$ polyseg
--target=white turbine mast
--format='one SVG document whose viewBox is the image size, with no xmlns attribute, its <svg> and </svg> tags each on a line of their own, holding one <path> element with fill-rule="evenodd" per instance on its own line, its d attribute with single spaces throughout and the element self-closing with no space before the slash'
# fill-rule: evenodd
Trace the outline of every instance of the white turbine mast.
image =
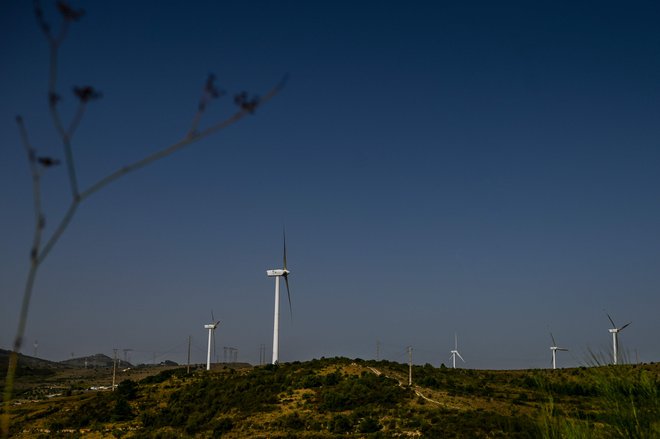
<svg viewBox="0 0 660 439">
<path fill-rule="evenodd" d="M 215 321 L 212 310 L 211 315 L 213 323 L 207 324 L 203 327 L 209 331 L 208 338 L 208 342 L 207 361 L 206 370 L 210 370 L 211 366 L 211 345 L 214 338 L 214 332 L 218 325 L 219 325 L 220 321 Z"/>
<path fill-rule="evenodd" d="M 613 327 L 609 329 L 609 332 L 612 333 L 613 353 L 613 363 L 615 366 L 618 362 L 617 358 L 618 356 L 618 333 L 624 329 L 633 322 L 630 322 L 626 324 L 619 328 L 617 326 L 614 322 L 610 315 L 606 313 Z"/>
<path fill-rule="evenodd" d="M 280 292 L 280 278 L 283 277 L 285 281 L 290 311 L 291 316 L 292 312 L 288 276 L 290 272 L 287 268 L 287 264 L 286 241 L 285 232 L 283 229 L 283 268 L 267 270 L 267 277 L 275 277 L 275 295 L 274 318 L 273 343 L 272 360 L 272 364 L 277 364 L 279 361 L 279 336 Z"/>
<path fill-rule="evenodd" d="M 456 366 L 456 359 L 457 355 L 464 363 L 465 361 L 463 358 L 460 354 L 457 347 L 457 335 L 455 332 L 455 346 L 454 350 L 450 350 L 451 354 L 450 358 L 452 361 L 452 366 L 455 370 Z"/>
<path fill-rule="evenodd" d="M 552 346 L 550 348 L 552 352 L 552 358 L 551 360 L 553 369 L 556 369 L 556 352 L 559 351 L 569 351 L 567 350 L 569 349 L 565 348 L 558 347 L 556 342 L 552 334 L 551 332 L 550 334 L 552 342 Z"/>
</svg>

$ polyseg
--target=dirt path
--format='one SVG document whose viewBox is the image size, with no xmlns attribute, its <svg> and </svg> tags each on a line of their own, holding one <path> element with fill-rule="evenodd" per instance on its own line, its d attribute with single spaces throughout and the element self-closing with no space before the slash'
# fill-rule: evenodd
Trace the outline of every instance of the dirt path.
<svg viewBox="0 0 660 439">
<path fill-rule="evenodd" d="M 445 407 L 449 406 L 448 405 L 432 399 L 428 397 L 421 393 L 418 389 L 413 386 L 413 390 L 417 396 L 418 396 L 429 402 Z M 378 376 L 383 375 L 381 371 L 373 367 L 368 366 L 372 373 Z M 400 387 L 404 387 L 406 385 L 402 381 L 395 377 L 387 376 L 389 375 L 384 375 L 384 376 L 388 378 L 397 380 Z"/>
</svg>

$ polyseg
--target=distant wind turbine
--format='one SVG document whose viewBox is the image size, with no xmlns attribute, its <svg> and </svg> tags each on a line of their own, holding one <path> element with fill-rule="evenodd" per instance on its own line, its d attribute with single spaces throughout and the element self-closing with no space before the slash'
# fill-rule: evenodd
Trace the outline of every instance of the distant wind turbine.
<svg viewBox="0 0 660 439">
<path fill-rule="evenodd" d="M 211 312 L 212 319 L 213 323 L 208 324 L 204 325 L 204 329 L 208 329 L 209 333 L 208 340 L 207 365 L 206 370 L 210 370 L 211 360 L 211 347 L 212 341 L 214 337 L 214 332 L 218 325 L 219 325 L 220 321 L 215 321 L 213 316 L 213 312 Z"/>
<path fill-rule="evenodd" d="M 457 348 L 457 335 L 455 332 L 455 349 L 450 351 L 451 353 L 450 359 L 452 359 L 453 367 L 455 370 L 456 366 L 456 356 L 458 356 L 464 363 L 465 361 L 460 354 Z"/>
<path fill-rule="evenodd" d="M 617 326 L 614 322 L 610 315 L 606 313 L 609 319 L 612 324 L 613 328 L 609 329 L 609 332 L 612 333 L 613 351 L 613 364 L 615 365 L 617 364 L 618 346 L 618 333 L 624 329 L 633 322 L 630 322 L 626 324 L 619 328 Z"/>
<path fill-rule="evenodd" d="M 274 319 L 273 342 L 272 364 L 277 364 L 279 360 L 279 336 L 280 292 L 280 278 L 283 277 L 285 281 L 290 311 L 291 316 L 292 315 L 292 311 L 288 278 L 290 272 L 287 268 L 286 237 L 283 229 L 283 269 L 277 269 L 267 270 L 267 277 L 275 277 L 275 300 Z"/>
<path fill-rule="evenodd" d="M 556 369 L 556 352 L 559 351 L 568 351 L 568 349 L 564 348 L 557 347 L 557 344 L 551 332 L 550 335 L 553 343 L 551 347 L 550 348 L 552 352 L 552 365 L 553 369 Z"/>
</svg>

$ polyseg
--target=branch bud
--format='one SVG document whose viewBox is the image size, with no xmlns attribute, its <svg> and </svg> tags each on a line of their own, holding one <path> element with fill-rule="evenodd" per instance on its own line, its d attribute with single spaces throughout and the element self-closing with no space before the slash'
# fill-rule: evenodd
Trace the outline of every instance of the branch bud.
<svg viewBox="0 0 660 439">
<path fill-rule="evenodd" d="M 82 103 L 86 103 L 92 100 L 99 99 L 102 97 L 102 93 L 96 90 L 91 86 L 84 86 L 80 87 L 76 86 L 73 89 L 75 95 Z"/>
<path fill-rule="evenodd" d="M 65 20 L 72 21 L 78 21 L 86 12 L 82 9 L 75 9 L 65 2 L 63 1 L 57 1 L 57 7 L 59 11 Z"/>
</svg>

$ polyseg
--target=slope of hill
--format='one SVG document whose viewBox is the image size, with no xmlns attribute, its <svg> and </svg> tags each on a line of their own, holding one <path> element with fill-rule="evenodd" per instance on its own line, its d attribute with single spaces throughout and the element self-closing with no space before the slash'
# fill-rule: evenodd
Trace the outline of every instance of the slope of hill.
<svg viewBox="0 0 660 439">
<path fill-rule="evenodd" d="M 77 367 L 113 367 L 114 359 L 106 355 L 98 353 L 94 355 L 70 359 L 62 361 L 60 363 L 68 366 Z M 119 360 L 118 367 L 132 367 L 131 364 L 122 360 Z"/>
<path fill-rule="evenodd" d="M 30 356 L 19 354 L 17 376 L 33 374 L 44 375 L 52 374 L 54 370 L 66 368 L 67 366 L 59 363 Z M 6 373 L 9 361 L 9 358 L 11 351 L 0 349 L 0 372 L 3 378 Z"/>
<path fill-rule="evenodd" d="M 172 369 L 138 381 L 124 380 L 114 392 L 91 392 L 75 391 L 69 396 L 13 407 L 13 430 L 17 437 L 49 437 L 60 432 L 93 432 L 99 437 L 225 437 L 229 438 L 434 437 L 496 438 L 559 437 L 615 437 L 618 431 L 637 431 L 630 437 L 660 437 L 660 369 L 659 365 L 602 367 L 556 370 L 488 371 L 436 368 L 429 365 L 413 367 L 413 387 L 407 386 L 408 368 L 402 364 L 337 358 L 236 370 L 223 367 L 209 372 L 200 370 L 187 374 L 185 368 Z"/>
</svg>

